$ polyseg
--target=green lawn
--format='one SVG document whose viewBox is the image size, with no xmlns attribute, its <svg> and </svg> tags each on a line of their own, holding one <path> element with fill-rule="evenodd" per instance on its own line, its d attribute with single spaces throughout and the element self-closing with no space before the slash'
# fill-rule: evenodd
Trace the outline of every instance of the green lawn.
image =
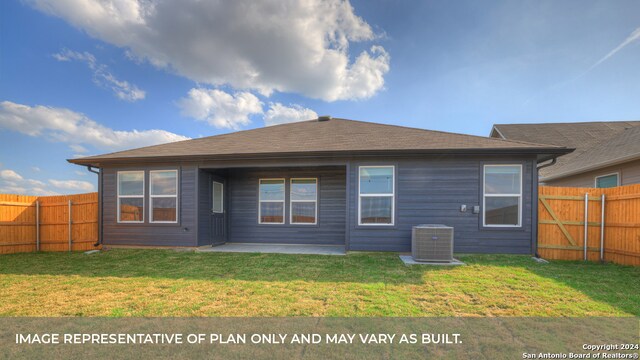
<svg viewBox="0 0 640 360">
<path fill-rule="evenodd" d="M 640 316 L 640 268 L 570 262 L 537 263 L 526 256 L 482 255 L 459 256 L 468 266 L 452 267 L 406 266 L 393 253 L 357 253 L 343 256 L 207 253 L 178 252 L 167 250 L 112 250 L 93 255 L 58 253 L 0 255 L 0 315 L 5 316 L 390 316 Z"/>
</svg>

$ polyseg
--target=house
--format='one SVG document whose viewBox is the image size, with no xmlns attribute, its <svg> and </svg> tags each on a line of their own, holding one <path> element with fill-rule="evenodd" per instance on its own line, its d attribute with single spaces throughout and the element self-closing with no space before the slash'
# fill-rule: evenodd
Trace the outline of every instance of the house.
<svg viewBox="0 0 640 360">
<path fill-rule="evenodd" d="M 640 121 L 620 121 L 616 122 L 549 123 L 541 124 L 497 124 L 493 126 L 490 136 L 494 138 L 564 146 L 577 149 L 572 153 L 558 158 L 556 165 L 540 168 L 540 180 L 541 184 L 552 186 L 585 187 L 612 187 L 640 183 Z"/>
<path fill-rule="evenodd" d="M 455 252 L 510 253 L 528 254 L 534 252 L 536 237 L 537 164 L 571 151 L 563 146 L 546 145 L 324 117 L 313 120 L 268 127 L 135 149 L 108 154 L 67 160 L 72 163 L 99 169 L 99 197 L 101 201 L 101 239 L 104 245 L 199 246 L 228 243 L 255 243 L 344 245 L 347 250 L 376 251 L 410 251 L 411 226 L 427 223 L 440 223 L 455 227 Z"/>
</svg>

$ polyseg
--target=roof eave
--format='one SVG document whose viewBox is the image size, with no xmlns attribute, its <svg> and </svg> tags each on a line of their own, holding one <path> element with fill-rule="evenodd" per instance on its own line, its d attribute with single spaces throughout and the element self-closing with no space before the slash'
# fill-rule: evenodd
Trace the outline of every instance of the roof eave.
<svg viewBox="0 0 640 360">
<path fill-rule="evenodd" d="M 615 160 L 600 163 L 596 164 L 586 167 L 565 172 L 560 173 L 545 177 L 540 179 L 540 181 L 547 181 L 556 180 L 562 178 L 596 170 L 603 168 L 620 164 L 635 160 L 640 159 L 640 153 L 636 153 L 631 155 L 615 159 Z"/>
<path fill-rule="evenodd" d="M 559 148 L 503 148 L 499 149 L 435 149 L 413 150 L 376 150 L 344 151 L 319 151 L 309 152 L 275 153 L 236 154 L 214 155 L 195 155 L 173 156 L 133 157 L 105 158 L 81 158 L 67 159 L 68 162 L 76 165 L 100 167 L 102 164 L 115 163 L 156 162 L 191 161 L 216 160 L 244 160 L 267 159 L 290 158 L 307 158 L 314 157 L 339 156 L 343 157 L 352 156 L 366 156 L 422 154 L 441 154 L 464 155 L 502 155 L 507 154 L 538 155 L 538 161 L 543 161 L 547 159 L 566 154 L 571 152 L 575 149 Z"/>
</svg>

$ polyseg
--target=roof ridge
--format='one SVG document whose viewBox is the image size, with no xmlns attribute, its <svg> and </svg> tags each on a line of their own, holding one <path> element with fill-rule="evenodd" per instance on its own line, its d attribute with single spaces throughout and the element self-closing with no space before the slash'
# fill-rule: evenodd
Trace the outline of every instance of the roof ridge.
<svg viewBox="0 0 640 360">
<path fill-rule="evenodd" d="M 571 124 L 600 124 L 623 123 L 637 123 L 640 127 L 640 120 L 613 120 L 609 121 L 591 121 L 569 122 L 549 122 L 543 123 L 545 122 L 531 123 L 501 123 L 499 124 L 497 123 L 492 126 L 517 125 L 548 125 Z"/>
<path fill-rule="evenodd" d="M 399 125 L 380 123 L 370 122 L 358 120 L 345 119 L 341 118 L 337 118 L 337 120 L 350 121 L 368 124 L 374 124 L 384 126 L 404 128 L 406 129 L 440 133 L 445 134 L 459 136 L 463 136 L 476 138 L 480 138 L 485 140 L 498 141 L 508 143 L 516 143 L 528 145 L 542 145 L 560 148 L 563 148 L 563 146 L 530 142 L 518 140 L 502 139 L 477 135 L 458 133 L 444 131 L 405 126 L 403 125 Z"/>
</svg>

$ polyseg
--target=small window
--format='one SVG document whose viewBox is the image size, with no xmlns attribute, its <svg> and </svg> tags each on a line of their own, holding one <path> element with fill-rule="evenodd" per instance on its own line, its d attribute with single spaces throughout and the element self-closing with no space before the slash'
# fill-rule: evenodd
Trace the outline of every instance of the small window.
<svg viewBox="0 0 640 360">
<path fill-rule="evenodd" d="M 489 227 L 517 227 L 521 226 L 522 187 L 522 165 L 484 165 L 483 218 L 483 225 Z"/>
<path fill-rule="evenodd" d="M 394 178 L 395 166 L 360 166 L 359 171 L 359 225 L 394 225 L 394 220 L 395 187 Z"/>
<path fill-rule="evenodd" d="M 291 179 L 290 192 L 290 224 L 317 224 L 317 179 L 313 178 L 305 179 L 300 178 L 298 179 Z"/>
<path fill-rule="evenodd" d="M 260 224 L 284 224 L 285 210 L 285 179 L 259 179 L 259 210 L 258 219 Z"/>
<path fill-rule="evenodd" d="M 218 182 L 214 181 L 212 187 L 212 213 L 224 213 L 224 197 L 223 184 Z"/>
<path fill-rule="evenodd" d="M 158 171 L 150 171 L 150 194 L 151 222 L 156 223 L 177 223 L 177 217 L 178 183 L 178 174 L 177 170 L 162 170 Z"/>
<path fill-rule="evenodd" d="M 615 174 L 610 174 L 596 177 L 595 180 L 595 187 L 598 188 L 608 188 L 615 187 L 619 186 L 619 177 L 618 173 L 613 173 Z"/>
<path fill-rule="evenodd" d="M 144 171 L 121 171 L 117 173 L 117 190 L 118 222 L 129 223 L 142 223 L 144 219 Z"/>
</svg>

